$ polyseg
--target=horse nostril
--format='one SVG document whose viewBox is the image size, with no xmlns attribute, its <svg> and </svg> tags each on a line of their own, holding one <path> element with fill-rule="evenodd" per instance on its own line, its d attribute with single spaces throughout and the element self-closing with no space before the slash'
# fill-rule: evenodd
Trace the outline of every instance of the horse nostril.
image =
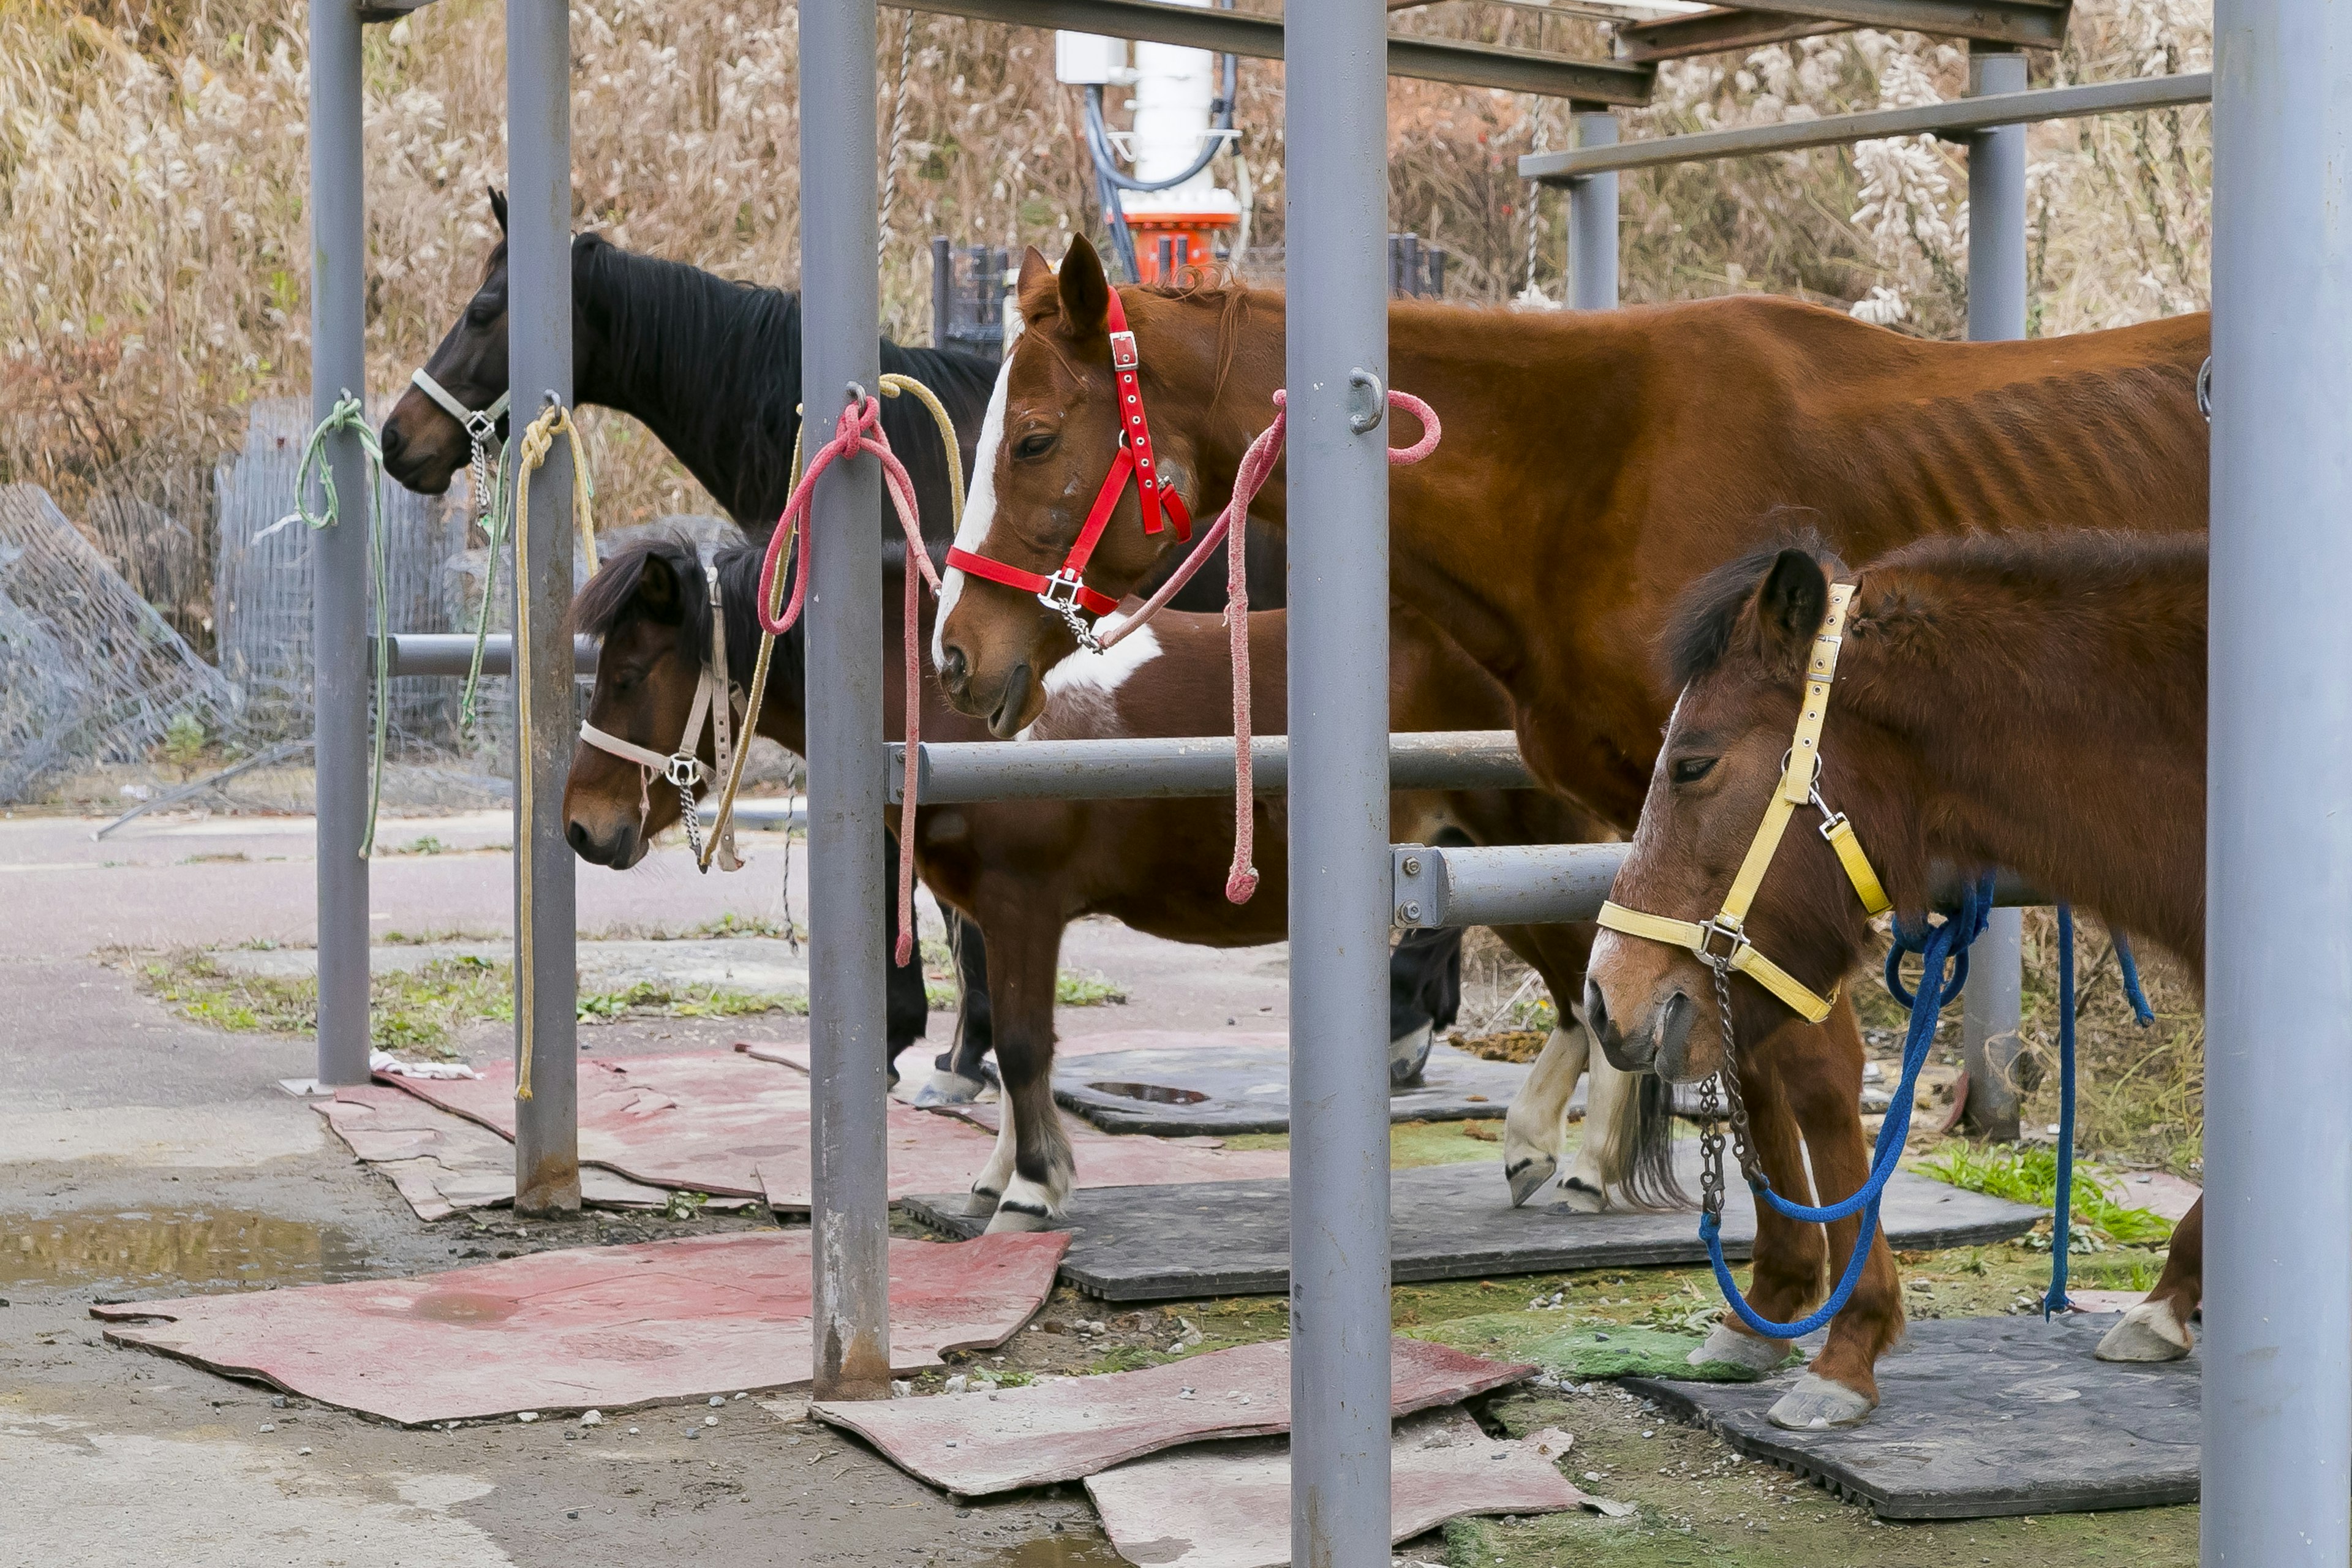
<svg viewBox="0 0 2352 1568">
<path fill-rule="evenodd" d="M 967 684 L 969 677 L 969 661 L 963 649 L 952 644 L 945 646 L 941 676 L 944 682 L 951 688 L 960 689 Z"/>
<path fill-rule="evenodd" d="M 1609 1017 L 1604 996 L 1596 982 L 1588 979 L 1583 998 L 1586 1026 L 1596 1040 L 1605 1045 L 1611 1041 L 1615 1031 Z"/>
<path fill-rule="evenodd" d="M 593 837 L 583 823 L 575 819 L 568 825 L 566 837 L 569 844 L 581 858 L 593 861 L 600 858 L 593 853 Z"/>
<path fill-rule="evenodd" d="M 387 421 L 381 430 L 379 436 L 379 447 L 383 457 L 387 462 L 395 458 L 403 446 L 403 437 L 400 429 Z"/>
</svg>

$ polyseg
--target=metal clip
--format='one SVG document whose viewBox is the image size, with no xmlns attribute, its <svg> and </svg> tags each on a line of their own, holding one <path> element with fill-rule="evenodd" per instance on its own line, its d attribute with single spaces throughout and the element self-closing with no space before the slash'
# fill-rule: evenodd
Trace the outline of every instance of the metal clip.
<svg viewBox="0 0 2352 1568">
<path fill-rule="evenodd" d="M 1359 367 L 1349 372 L 1349 422 L 1350 429 L 1358 434 L 1367 434 L 1378 429 L 1384 419 L 1387 405 L 1386 390 L 1380 377 L 1371 371 Z"/>
<path fill-rule="evenodd" d="M 1089 653 L 1099 653 L 1103 650 L 1091 624 L 1087 621 L 1076 602 L 1082 582 L 1078 575 L 1066 567 L 1047 579 L 1046 586 L 1036 595 L 1037 601 L 1064 618 L 1077 643 Z"/>
<path fill-rule="evenodd" d="M 1748 944 L 1740 922 L 1726 915 L 1719 913 L 1701 927 L 1701 938 L 1695 952 L 1701 960 L 1719 971 L 1727 968 Z M 1719 957 L 1712 950 L 1712 939 L 1718 934 L 1725 937 L 1729 944 L 1728 950 Z"/>
<path fill-rule="evenodd" d="M 666 781 L 682 791 L 689 790 L 699 780 L 702 765 L 698 758 L 690 753 L 681 752 L 669 756 L 662 772 Z"/>
</svg>

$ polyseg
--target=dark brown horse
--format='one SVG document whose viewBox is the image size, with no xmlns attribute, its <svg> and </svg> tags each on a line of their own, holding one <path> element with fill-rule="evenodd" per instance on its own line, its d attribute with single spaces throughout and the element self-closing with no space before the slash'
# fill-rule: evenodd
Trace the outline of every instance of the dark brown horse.
<svg viewBox="0 0 2352 1568">
<path fill-rule="evenodd" d="M 2206 513 L 2207 438 L 2193 391 L 2210 333 L 2202 315 L 2063 340 L 1957 344 L 1914 340 L 1813 306 L 1751 296 L 1654 309 L 1532 314 L 1401 302 L 1391 308 L 1389 384 L 1427 399 L 1445 424 L 1445 441 L 1427 462 L 1390 470 L 1392 592 L 1442 627 L 1510 693 L 1523 754 L 1540 780 L 1623 829 L 1633 826 L 1673 694 L 1652 656 L 1655 634 L 1680 589 L 1804 514 L 1838 550 L 1863 560 L 1926 534 L 2020 531 L 2057 519 L 2124 518 L 2159 532 L 2201 530 Z M 977 464 L 991 495 L 964 514 L 964 547 L 1038 573 L 1059 565 L 1115 451 L 1107 283 L 1092 250 L 1077 242 L 1057 274 L 1032 252 L 1018 297 L 1027 329 L 1011 350 Z M 1219 508 L 1285 374 L 1283 301 L 1239 289 L 1123 290 L 1156 450 L 1196 516 Z M 1752 1045 L 1740 1065 L 1764 1164 L 1783 1193 L 1851 1194 L 1868 1169 L 1858 1105 L 1864 1050 L 1849 1005 L 1818 1026 L 1793 1023 Z M 952 575 L 936 651 L 950 700 L 1010 734 L 1035 710 L 1044 675 L 1073 652 L 1071 634 L 1031 595 Z M 1876 1403 L 1874 1363 L 1902 1330 L 1898 1276 L 1882 1241 L 1813 1366 L 1842 1395 L 1821 1404 L 1823 1418 L 1850 1419 Z M 1819 1228 L 1769 1215 L 1760 1220 L 1748 1300 L 1768 1319 L 1795 1318 L 1856 1243 L 1857 1221 Z M 1144 535 L 1130 501 L 1109 524 L 1086 580 L 1114 597 L 1147 578 L 1172 547 L 1168 533 Z M 1279 469 L 1253 511 L 1279 527 L 1286 500 Z M 1754 1337 L 1723 1327 L 1707 1354 L 1758 1350 Z"/>
<path fill-rule="evenodd" d="M 2203 538 L 2088 532 L 1919 542 L 1851 574 L 1816 540 L 1760 551 L 1705 577 L 1678 605 L 1670 639 L 1678 699 L 1612 900 L 1643 912 L 1705 921 L 1719 909 L 1779 779 L 1805 687 L 1805 668 L 1832 582 L 1853 582 L 1821 744 L 1820 795 L 1847 816 L 1899 911 L 1925 908 L 1930 862 L 2012 868 L 2055 898 L 2094 910 L 2111 926 L 2158 942 L 2201 974 L 2204 948 L 2207 555 Z M 1685 1081 L 1723 1065 L 1713 973 L 1689 951 L 1606 931 L 1593 950 L 1586 1016 L 1612 1054 Z M 1813 832 L 1790 832 L 1765 876 L 1744 927 L 1753 946 L 1819 993 L 1846 978 L 1871 944 L 1869 923 L 1833 853 Z M 2201 1200 L 2179 1229 L 2158 1286 L 2102 1340 L 2105 1360 L 2169 1360 L 2189 1352 L 2189 1320 L 2201 1298 Z M 1783 1005 L 1743 976 L 1732 984 L 1732 1024 L 1741 1040 L 1769 1036 L 1789 1016 Z"/>
<path fill-rule="evenodd" d="M 1256 801 L 1257 858 L 1265 883 L 1248 905 L 1229 904 L 1223 890 L 1234 826 L 1229 800 L 1014 801 L 923 807 L 917 814 L 917 865 L 937 897 L 973 920 L 988 941 L 995 1047 L 1009 1109 L 996 1154 L 973 1185 L 976 1212 L 994 1211 L 993 1229 L 1034 1228 L 1051 1223 L 1070 1193 L 1075 1166 L 1051 1097 L 1055 994 L 1062 932 L 1072 919 L 1105 913 L 1153 936 L 1225 948 L 1280 942 L 1285 936 L 1285 802 L 1273 795 Z M 598 729 L 667 754 L 682 739 L 711 640 L 702 566 L 685 544 L 653 542 L 618 553 L 581 593 L 574 625 L 604 638 L 588 721 Z M 1219 616 L 1168 612 L 1099 660 L 1058 670 L 1024 738 L 1079 739 L 1213 734 L 1229 721 L 1227 635 Z M 1639 1203 L 1673 1195 L 1664 1096 L 1631 1094 L 1633 1080 L 1594 1058 L 1589 1136 L 1563 1184 L 1580 1207 L 1599 1208 L 1611 1184 Z M 1417 616 L 1400 608 L 1391 621 L 1392 714 L 1402 731 L 1496 726 L 1508 715 L 1507 700 L 1486 677 Z M 638 767 L 585 742 L 575 752 L 564 805 L 571 842 L 590 861 L 627 866 L 680 810 L 670 790 L 643 795 Z M 1512 844 L 1582 838 L 1608 831 L 1570 805 L 1534 790 L 1397 795 L 1392 810 L 1409 835 L 1453 828 L 1476 842 Z M 1507 1118 L 1505 1152 L 1512 1186 L 1530 1192 L 1556 1169 L 1567 1101 L 1589 1058 L 1586 1031 L 1564 1015 Z M 747 689 L 758 633 L 752 616 L 761 552 L 747 546 L 717 554 L 732 681 Z M 1590 927 L 1536 927 L 1500 932 L 1564 999 L 1578 996 Z M 781 639 L 758 731 L 793 751 L 803 745 L 802 645 L 797 627 Z M 1267 731 L 1279 733 L 1284 705 L 1283 611 L 1253 613 L 1253 689 Z M 927 680 L 923 730 L 934 741 L 985 740 L 984 727 L 948 709 Z M 886 584 L 886 639 L 898 646 L 900 597 L 897 582 Z M 891 657 L 885 711 L 897 725 L 900 661 Z"/>
</svg>

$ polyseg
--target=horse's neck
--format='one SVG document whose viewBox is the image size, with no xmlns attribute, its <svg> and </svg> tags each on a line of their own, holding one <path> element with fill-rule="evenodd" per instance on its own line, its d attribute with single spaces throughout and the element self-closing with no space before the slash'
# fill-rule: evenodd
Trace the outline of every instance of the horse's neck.
<svg viewBox="0 0 2352 1568">
<path fill-rule="evenodd" d="M 917 655 L 922 700 L 921 729 L 926 741 L 980 741 L 987 738 L 984 723 L 965 717 L 948 706 L 930 673 L 928 650 L 934 608 L 926 589 L 919 600 Z M 903 737 L 904 643 L 903 580 L 898 570 L 885 568 L 883 589 L 882 657 L 885 679 L 884 723 L 886 737 L 893 742 Z M 801 679 L 771 679 L 755 724 L 756 731 L 801 757 L 806 756 L 805 692 Z M 805 618 L 792 635 L 800 649 L 804 647 Z M 804 666 L 804 658 L 797 658 L 790 662 L 795 676 Z"/>
<path fill-rule="evenodd" d="M 2084 594 L 2067 605 L 2021 600 L 1986 609 L 1980 591 L 1965 637 L 1910 640 L 1900 653 L 1850 637 L 1838 680 L 1840 707 L 1892 731 L 1912 752 L 1922 798 L 1896 802 L 1896 810 L 1914 816 L 1928 859 L 2009 867 L 2039 889 L 2158 942 L 2193 965 L 2202 966 L 2206 662 L 2201 615 L 2184 618 L 2179 601 L 2134 606 L 2127 589 L 2093 611 Z M 1901 790 L 1901 782 L 1881 778 L 1873 786 Z"/>
<path fill-rule="evenodd" d="M 580 401 L 615 409 L 644 423 L 701 485 L 747 529 L 772 524 L 788 498 L 790 456 L 798 427 L 799 345 L 784 324 L 798 319 L 773 297 L 688 268 L 616 251 L 574 268 L 575 306 L 606 322 L 604 340 L 576 369 Z M 664 316 L 644 308 L 655 289 L 690 295 L 692 309 Z"/>
</svg>

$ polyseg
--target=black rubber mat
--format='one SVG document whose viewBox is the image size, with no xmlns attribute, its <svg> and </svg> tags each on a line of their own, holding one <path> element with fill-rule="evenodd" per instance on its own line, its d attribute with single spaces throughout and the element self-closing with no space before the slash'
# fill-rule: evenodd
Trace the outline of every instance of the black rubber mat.
<svg viewBox="0 0 2352 1568">
<path fill-rule="evenodd" d="M 1633 1377 L 1622 1385 L 1717 1433 L 1738 1450 L 1795 1471 L 1890 1520 L 1947 1520 L 2135 1508 L 2194 1501 L 2199 1494 L 2200 1370 L 2198 1355 L 2169 1363 L 2107 1363 L 2092 1352 L 2116 1314 L 2074 1314 L 2045 1323 L 2032 1316 L 1932 1321 L 1912 1323 L 1905 1342 L 1877 1365 L 1881 1407 L 1859 1427 L 1798 1434 L 1773 1427 L 1765 1415 L 1799 1372 L 1748 1384 L 1699 1384 Z"/>
<path fill-rule="evenodd" d="M 1277 1039 L 1267 1043 L 1150 1048 L 1064 1057 L 1056 1062 L 1053 1086 L 1057 1101 L 1108 1131 L 1170 1136 L 1285 1131 L 1288 1129 L 1289 1065 L 1287 1047 Z M 1444 1044 L 1433 1045 L 1420 1080 L 1391 1091 L 1391 1121 L 1448 1121 L 1501 1117 L 1528 1074 L 1527 1065 L 1486 1060 Z"/>
<path fill-rule="evenodd" d="M 1074 1236 L 1062 1275 L 1083 1290 L 1111 1301 L 1136 1301 L 1285 1291 L 1288 1287 L 1289 1183 L 1276 1180 L 1082 1189 L 1073 1196 L 1066 1226 Z M 1568 1208 L 1551 1187 L 1523 1208 L 1511 1209 L 1499 1160 L 1395 1171 L 1391 1187 L 1391 1278 L 1412 1282 L 1603 1267 L 1691 1262 L 1704 1259 L 1694 1212 L 1579 1214 Z M 1893 1246 L 1904 1249 L 1984 1244 L 2021 1234 L 2042 1212 L 1902 1173 L 1889 1184 L 1883 1217 Z M 979 1234 L 988 1221 L 964 1215 L 961 1194 L 903 1199 L 905 1208 L 928 1224 L 960 1237 Z M 1737 1182 L 1723 1229 L 1728 1255 L 1746 1258 L 1754 1234 L 1752 1202 Z M 1695 1148 L 1685 1185 L 1696 1190 Z"/>
</svg>

